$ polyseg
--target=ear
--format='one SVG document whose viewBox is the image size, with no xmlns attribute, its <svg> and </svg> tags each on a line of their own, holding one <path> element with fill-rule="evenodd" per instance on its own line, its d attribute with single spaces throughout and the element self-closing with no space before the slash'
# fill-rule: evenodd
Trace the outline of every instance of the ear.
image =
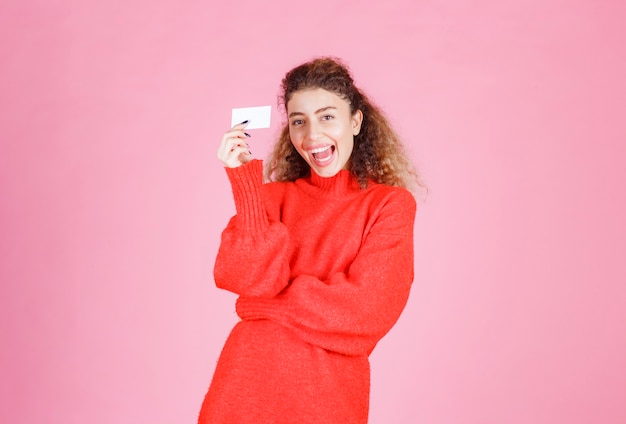
<svg viewBox="0 0 626 424">
<path fill-rule="evenodd" d="M 352 116 L 351 121 L 352 128 L 353 130 L 353 134 L 354 136 L 358 135 L 361 129 L 361 125 L 363 120 L 363 114 L 361 110 L 357 109 Z"/>
</svg>

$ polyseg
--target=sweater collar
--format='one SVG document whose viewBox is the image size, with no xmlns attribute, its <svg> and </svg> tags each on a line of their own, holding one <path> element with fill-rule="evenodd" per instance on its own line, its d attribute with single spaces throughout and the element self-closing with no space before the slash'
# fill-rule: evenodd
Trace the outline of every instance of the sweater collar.
<svg viewBox="0 0 626 424">
<path fill-rule="evenodd" d="M 359 183 L 348 170 L 342 170 L 332 177 L 322 177 L 312 171 L 309 176 L 302 179 L 305 184 L 304 185 L 317 193 L 326 196 L 344 196 L 349 194 L 358 193 L 361 189 Z"/>
</svg>

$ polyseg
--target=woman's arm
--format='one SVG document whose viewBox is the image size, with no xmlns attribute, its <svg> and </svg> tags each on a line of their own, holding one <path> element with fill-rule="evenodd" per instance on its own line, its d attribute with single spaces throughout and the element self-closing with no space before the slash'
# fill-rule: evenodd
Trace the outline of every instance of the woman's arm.
<svg viewBox="0 0 626 424">
<path fill-rule="evenodd" d="M 288 232 L 281 222 L 269 222 L 262 198 L 262 161 L 254 160 L 242 166 L 226 170 L 232 185 L 237 213 L 230 221 L 223 232 L 214 268 L 215 281 L 217 286 L 240 295 L 249 296 L 273 297 L 287 285 L 289 277 L 289 245 Z"/>
<path fill-rule="evenodd" d="M 214 268 L 214 277 L 217 286 L 240 295 L 268 297 L 275 296 L 287 285 L 289 277 L 289 243 L 287 230 L 282 223 L 269 221 L 265 208 L 262 192 L 263 182 L 263 165 L 261 161 L 252 159 L 245 140 L 250 136 L 244 132 L 246 122 L 234 126 L 224 134 L 217 153 L 218 158 L 224 165 L 231 184 L 237 213 L 230 221 L 223 232 Z"/>
</svg>

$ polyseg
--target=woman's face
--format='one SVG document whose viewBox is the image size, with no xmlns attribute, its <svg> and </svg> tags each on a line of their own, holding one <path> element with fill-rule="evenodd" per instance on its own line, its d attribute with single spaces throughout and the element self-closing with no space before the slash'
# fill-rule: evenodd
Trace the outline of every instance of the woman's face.
<svg viewBox="0 0 626 424">
<path fill-rule="evenodd" d="M 351 115 L 349 103 L 334 93 L 323 89 L 319 88 L 298 91 L 293 94 L 287 105 L 290 139 L 295 148 L 309 165 L 321 177 L 331 177 L 337 174 L 341 169 L 348 169 L 349 161 L 354 145 L 354 136 L 359 133 L 362 121 L 362 113 L 359 109 Z"/>
</svg>

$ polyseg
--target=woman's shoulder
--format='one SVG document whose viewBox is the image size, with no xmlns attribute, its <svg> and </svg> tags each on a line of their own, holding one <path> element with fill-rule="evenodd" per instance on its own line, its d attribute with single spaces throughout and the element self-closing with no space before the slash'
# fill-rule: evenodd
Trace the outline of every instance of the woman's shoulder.
<svg viewBox="0 0 626 424">
<path fill-rule="evenodd" d="M 407 189 L 400 186 L 394 186 L 373 182 L 369 182 L 367 190 L 373 194 L 374 196 L 383 200 L 395 203 L 410 205 L 415 206 L 416 202 L 414 195 Z"/>
<path fill-rule="evenodd" d="M 263 186 L 262 184 L 264 194 L 272 198 L 281 198 L 285 196 L 290 190 L 293 185 L 293 182 L 271 181 L 264 181 Z"/>
<path fill-rule="evenodd" d="M 362 188 L 354 188 L 348 192 L 343 192 L 342 200 L 349 202 L 354 201 L 360 203 L 359 199 L 364 200 L 368 203 L 373 204 L 384 204 L 389 203 L 405 207 L 415 208 L 416 204 L 415 198 L 411 192 L 404 187 L 387 185 L 370 181 L 366 187 Z M 282 199 L 286 197 L 298 197 L 313 193 L 319 195 L 320 199 L 337 201 L 337 196 L 332 196 L 317 187 L 312 188 L 308 182 L 302 183 L 308 179 L 303 178 L 295 181 L 264 181 L 263 188 L 265 195 L 275 199 Z M 321 194 L 317 192 L 321 190 Z"/>
</svg>

